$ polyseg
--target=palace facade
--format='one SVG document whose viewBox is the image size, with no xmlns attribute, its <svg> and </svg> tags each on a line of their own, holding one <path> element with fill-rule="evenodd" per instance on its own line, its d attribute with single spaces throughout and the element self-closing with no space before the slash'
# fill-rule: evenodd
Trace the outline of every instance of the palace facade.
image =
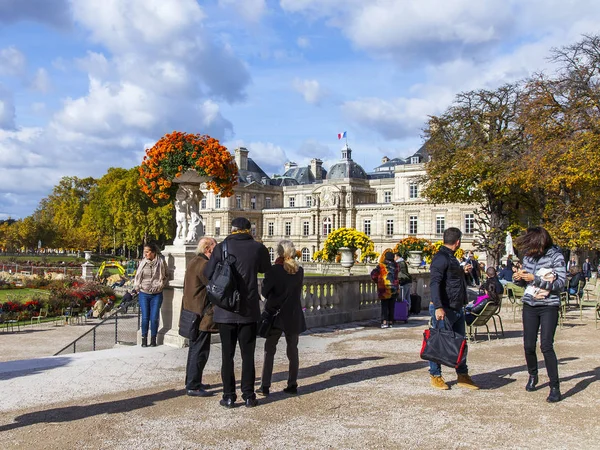
<svg viewBox="0 0 600 450">
<path fill-rule="evenodd" d="M 252 234 L 268 247 L 274 261 L 276 243 L 283 238 L 289 238 L 302 253 L 302 262 L 311 261 L 313 253 L 321 248 L 328 234 L 339 227 L 352 227 L 369 235 L 375 244 L 375 251 L 380 252 L 385 248 L 392 247 L 402 238 L 412 236 L 440 241 L 445 228 L 458 227 L 464 232 L 463 248 L 472 248 L 475 205 L 455 204 L 432 204 L 421 196 L 420 177 L 425 174 L 424 164 L 429 158 L 424 146 L 407 158 L 383 159 L 381 164 L 369 173 L 352 160 L 350 147 L 346 144 L 341 151 L 341 160 L 327 171 L 322 166 L 322 160 L 314 158 L 308 166 L 301 167 L 292 162 L 285 163 L 283 176 L 270 177 L 248 156 L 249 151 L 243 147 L 235 150 L 235 158 L 239 171 L 239 183 L 231 197 L 223 198 L 201 186 L 203 197 L 199 205 L 205 234 L 218 238 L 229 234 L 231 219 L 240 216 L 248 218 L 252 225 Z"/>
</svg>

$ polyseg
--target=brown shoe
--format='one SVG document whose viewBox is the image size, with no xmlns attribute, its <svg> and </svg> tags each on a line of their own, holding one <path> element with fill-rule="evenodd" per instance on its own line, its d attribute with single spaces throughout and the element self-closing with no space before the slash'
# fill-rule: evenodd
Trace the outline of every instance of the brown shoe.
<svg viewBox="0 0 600 450">
<path fill-rule="evenodd" d="M 436 376 L 430 375 L 430 380 L 431 386 L 437 389 L 444 390 L 448 390 L 450 389 L 448 385 L 446 383 L 442 376 Z"/>
<path fill-rule="evenodd" d="M 473 381 L 469 375 L 467 374 L 458 374 L 457 383 L 458 386 L 463 387 L 474 390 L 478 390 L 479 388 Z"/>
</svg>

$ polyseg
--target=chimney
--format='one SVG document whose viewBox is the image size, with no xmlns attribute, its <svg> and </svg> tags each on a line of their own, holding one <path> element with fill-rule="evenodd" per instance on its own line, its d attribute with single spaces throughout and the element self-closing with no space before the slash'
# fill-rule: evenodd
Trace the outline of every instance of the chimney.
<svg viewBox="0 0 600 450">
<path fill-rule="evenodd" d="M 390 159 L 386 156 L 385 155 L 382 159 L 382 164 L 384 164 L 388 162 L 389 162 Z"/>
<path fill-rule="evenodd" d="M 284 166 L 284 172 L 286 172 L 290 169 L 298 167 L 296 166 L 298 165 L 294 162 L 291 161 L 287 162 L 286 162 Z"/>
<path fill-rule="evenodd" d="M 311 160 L 310 165 L 310 170 L 316 181 L 317 180 L 322 180 L 322 160 L 318 159 L 319 158 L 315 158 Z"/>
<path fill-rule="evenodd" d="M 235 149 L 235 161 L 238 168 L 238 170 L 248 170 L 248 155 L 249 151 L 245 148 L 244 147 L 240 147 Z"/>
</svg>

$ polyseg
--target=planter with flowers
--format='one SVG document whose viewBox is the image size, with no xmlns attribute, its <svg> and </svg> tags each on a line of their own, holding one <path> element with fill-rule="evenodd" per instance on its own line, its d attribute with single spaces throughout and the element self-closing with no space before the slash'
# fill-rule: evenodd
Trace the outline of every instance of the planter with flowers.
<svg viewBox="0 0 600 450">
<path fill-rule="evenodd" d="M 175 217 L 177 226 L 174 243 L 179 244 L 194 244 L 204 233 L 199 212 L 199 205 L 202 195 L 200 184 L 205 183 L 208 189 L 224 197 L 231 196 L 238 179 L 238 169 L 231 153 L 214 138 L 204 135 L 175 132 L 163 136 L 152 148 L 147 150 L 139 170 L 140 175 L 139 184 L 142 191 L 147 194 L 154 204 L 164 203 L 174 197 Z"/>
<path fill-rule="evenodd" d="M 432 260 L 434 255 L 438 252 L 440 248 L 443 244 L 443 241 L 436 241 L 429 246 L 426 250 L 426 255 L 425 260 L 427 264 L 430 264 Z M 464 257 L 464 251 L 461 247 L 454 252 L 454 256 L 459 260 Z"/>
<path fill-rule="evenodd" d="M 342 266 L 347 269 L 349 273 L 357 258 L 357 251 L 361 253 L 358 256 L 359 261 L 363 262 L 368 258 L 374 257 L 374 246 L 373 242 L 365 233 L 358 231 L 353 228 L 338 228 L 329 234 L 324 243 L 323 249 L 317 252 L 313 255 L 313 259 L 320 261 L 324 261 L 335 262 L 339 254 L 339 261 Z"/>
<path fill-rule="evenodd" d="M 426 239 L 411 237 L 407 237 L 400 240 L 394 248 L 394 252 L 400 254 L 413 268 L 417 268 L 421 265 L 424 255 L 426 258 L 428 250 L 432 242 Z"/>
<path fill-rule="evenodd" d="M 234 187 L 237 183 L 238 171 L 234 158 L 228 150 L 216 139 L 206 135 L 192 134 L 180 132 L 173 132 L 164 136 L 152 147 L 148 149 L 139 168 L 140 176 L 139 183 L 141 190 L 149 196 L 154 203 L 163 202 L 171 198 L 177 190 L 177 181 L 189 171 L 195 171 L 197 175 L 206 181 L 207 187 L 216 193 L 226 197 L 232 195 Z"/>
</svg>

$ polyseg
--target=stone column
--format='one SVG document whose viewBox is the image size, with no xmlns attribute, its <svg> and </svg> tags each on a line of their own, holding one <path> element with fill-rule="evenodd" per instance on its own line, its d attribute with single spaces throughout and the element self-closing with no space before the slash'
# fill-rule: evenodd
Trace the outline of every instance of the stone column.
<svg viewBox="0 0 600 450">
<path fill-rule="evenodd" d="M 179 319 L 183 297 L 183 286 L 186 269 L 188 264 L 195 256 L 198 241 L 203 234 L 203 228 L 197 217 L 199 205 L 202 195 L 200 190 L 201 184 L 206 181 L 206 177 L 200 177 L 194 170 L 189 170 L 173 181 L 180 185 L 175 199 L 176 209 L 180 214 L 178 226 L 179 233 L 174 240 L 173 245 L 166 246 L 162 253 L 166 261 L 169 281 L 163 292 L 163 300 L 158 334 L 157 339 L 159 343 L 180 348 L 187 344 L 187 340 L 179 335 L 178 331 Z M 185 211 L 185 221 L 183 216 Z"/>
</svg>

